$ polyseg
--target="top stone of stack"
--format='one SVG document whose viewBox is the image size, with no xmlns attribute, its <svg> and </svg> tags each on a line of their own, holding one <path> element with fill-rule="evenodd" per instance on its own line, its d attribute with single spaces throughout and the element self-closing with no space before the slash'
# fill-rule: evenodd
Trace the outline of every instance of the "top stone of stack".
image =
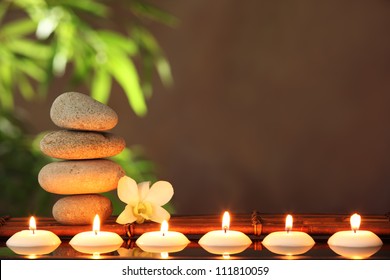
<svg viewBox="0 0 390 280">
<path fill-rule="evenodd" d="M 93 99 L 87 95 L 76 92 L 66 92 L 57 97 L 53 103 L 50 112 L 50 116 L 54 124 L 62 128 L 74 130 L 97 131 L 106 131 L 111 129 L 117 125 L 118 119 L 116 112 L 109 107 Z"/>
</svg>

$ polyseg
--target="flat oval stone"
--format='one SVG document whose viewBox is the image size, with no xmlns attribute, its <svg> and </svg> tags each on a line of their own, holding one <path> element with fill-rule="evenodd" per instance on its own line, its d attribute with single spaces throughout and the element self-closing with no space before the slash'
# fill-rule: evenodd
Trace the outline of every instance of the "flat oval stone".
<svg viewBox="0 0 390 280">
<path fill-rule="evenodd" d="M 108 192 L 117 188 L 118 181 L 125 173 L 120 165 L 110 160 L 102 159 L 98 159 L 94 160 L 78 160 L 55 162 L 49 163 L 40 170 L 38 177 L 38 181 L 42 188 L 48 192 L 57 194 L 66 195 L 77 194 L 100 193 Z"/>
<path fill-rule="evenodd" d="M 43 153 L 54 158 L 73 160 L 71 159 L 92 159 L 110 157 L 119 154 L 125 147 L 125 140 L 121 137 L 110 133 L 62 130 L 48 133 L 40 142 L 40 148 Z"/>
<path fill-rule="evenodd" d="M 57 97 L 52 104 L 50 111 L 50 116 L 54 124 L 62 128 L 69 129 L 78 130 L 101 131 L 109 130 L 116 126 L 118 122 L 118 117 L 115 111 L 109 107 L 95 100 L 89 96 L 78 92 L 66 92 Z"/>
<path fill-rule="evenodd" d="M 111 215 L 113 210 L 111 201 L 107 198 L 101 195 L 97 194 L 84 194 L 82 195 L 77 195 L 67 196 L 60 199 L 55 203 L 52 210 L 53 216 L 55 220 L 62 224 L 69 225 L 81 225 L 88 224 L 92 226 L 95 215 L 98 214 L 102 223 L 105 220 Z"/>
</svg>

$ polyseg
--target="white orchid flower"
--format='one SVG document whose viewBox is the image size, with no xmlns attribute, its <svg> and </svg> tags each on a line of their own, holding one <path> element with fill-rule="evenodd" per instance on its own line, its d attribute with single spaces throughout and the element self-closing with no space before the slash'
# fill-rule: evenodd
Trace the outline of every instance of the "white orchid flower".
<svg viewBox="0 0 390 280">
<path fill-rule="evenodd" d="M 169 220 L 170 214 L 163 208 L 161 206 L 167 203 L 172 197 L 174 192 L 171 183 L 164 181 L 159 181 L 153 184 L 151 188 L 149 189 L 150 182 L 144 182 L 137 184 L 135 180 L 127 176 L 123 176 L 119 181 L 117 191 L 119 199 L 127 204 L 123 212 L 118 217 L 116 222 L 120 224 L 134 223 L 132 222 L 142 223 L 146 220 L 150 220 L 155 222 L 160 223 L 164 220 Z"/>
</svg>

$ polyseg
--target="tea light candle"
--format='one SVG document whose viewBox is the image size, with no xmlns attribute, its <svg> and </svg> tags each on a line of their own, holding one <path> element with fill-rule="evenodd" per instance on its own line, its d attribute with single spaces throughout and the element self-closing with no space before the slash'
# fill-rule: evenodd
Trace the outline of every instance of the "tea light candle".
<svg viewBox="0 0 390 280">
<path fill-rule="evenodd" d="M 306 233 L 297 231 L 292 231 L 293 221 L 293 217 L 287 214 L 286 221 L 285 231 L 281 231 L 273 232 L 266 236 L 262 242 L 264 246 L 272 252 L 277 254 L 290 255 L 295 255 L 302 254 L 306 252 L 312 248 L 315 243 L 312 237 Z"/>
<path fill-rule="evenodd" d="M 123 240 L 118 234 L 111 232 L 100 231 L 100 219 L 97 214 L 94 219 L 92 231 L 84 232 L 79 233 L 72 238 L 69 243 L 73 248 L 80 252 L 90 254 L 98 254 L 111 252 L 119 249 L 123 242 Z"/>
<path fill-rule="evenodd" d="M 328 244 L 333 251 L 340 255 L 351 258 L 366 258 L 372 255 L 378 251 L 383 244 L 381 240 L 377 235 L 370 231 L 364 230 L 359 230 L 360 225 L 361 221 L 361 216 L 357 214 L 353 214 L 350 219 L 351 229 L 350 231 L 341 231 L 337 232 L 330 237 L 328 241 Z"/>
<path fill-rule="evenodd" d="M 221 254 L 226 257 L 231 254 L 236 254 L 241 252 L 245 250 L 252 242 L 248 236 L 241 232 L 232 230 L 229 229 L 230 225 L 230 214 L 226 211 L 223 216 L 222 223 L 222 230 L 217 230 L 211 231 L 202 236 L 198 243 L 207 251 L 214 254 Z"/>
<path fill-rule="evenodd" d="M 172 231 L 168 231 L 168 223 L 164 220 L 161 225 L 160 231 L 147 232 L 143 234 L 137 239 L 136 243 L 138 247 L 145 251 L 153 253 L 162 253 L 177 252 L 183 250 L 190 242 L 186 236 L 179 232 Z"/>
<path fill-rule="evenodd" d="M 29 223 L 29 230 L 23 230 L 14 234 L 7 240 L 6 245 L 13 251 L 18 254 L 25 255 L 35 255 L 48 254 L 52 252 L 60 245 L 61 241 L 57 235 L 50 231 L 44 230 L 36 230 L 36 222 L 34 217 L 31 217 Z"/>
</svg>

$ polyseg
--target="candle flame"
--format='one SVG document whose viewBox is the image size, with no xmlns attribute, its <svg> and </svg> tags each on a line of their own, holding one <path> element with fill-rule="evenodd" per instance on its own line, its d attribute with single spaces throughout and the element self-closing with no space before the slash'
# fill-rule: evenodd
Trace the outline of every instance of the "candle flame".
<svg viewBox="0 0 390 280">
<path fill-rule="evenodd" d="M 32 216 L 29 221 L 29 229 L 32 230 L 33 233 L 35 233 L 36 227 L 36 221 L 34 217 Z"/>
<path fill-rule="evenodd" d="M 100 230 L 100 219 L 99 215 L 96 214 L 93 222 L 93 230 L 95 233 L 96 235 Z"/>
<path fill-rule="evenodd" d="M 359 229 L 361 221 L 361 216 L 355 213 L 355 214 L 352 215 L 350 219 L 351 229 L 355 232 Z"/>
<path fill-rule="evenodd" d="M 165 236 L 165 235 L 168 231 L 168 222 L 165 220 L 163 220 L 162 224 L 161 222 L 161 227 L 160 231 L 161 231 L 163 236 Z"/>
<path fill-rule="evenodd" d="M 223 215 L 222 224 L 222 228 L 225 232 L 225 234 L 228 229 L 229 229 L 230 225 L 230 216 L 228 212 L 229 211 L 225 211 Z"/>
<path fill-rule="evenodd" d="M 293 219 L 292 215 L 287 215 L 286 218 L 285 229 L 288 233 L 289 232 L 292 230 L 293 224 Z"/>
</svg>

